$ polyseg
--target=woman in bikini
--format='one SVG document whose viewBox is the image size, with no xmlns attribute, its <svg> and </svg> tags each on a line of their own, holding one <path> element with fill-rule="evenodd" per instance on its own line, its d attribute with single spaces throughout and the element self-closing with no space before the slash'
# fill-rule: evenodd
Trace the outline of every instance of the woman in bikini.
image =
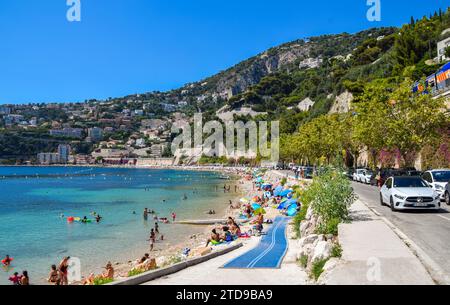
<svg viewBox="0 0 450 305">
<path fill-rule="evenodd" d="M 65 257 L 61 262 L 59 265 L 59 269 L 60 285 L 68 285 L 68 269 L 69 265 L 68 263 L 70 259 L 70 257 Z"/>
</svg>

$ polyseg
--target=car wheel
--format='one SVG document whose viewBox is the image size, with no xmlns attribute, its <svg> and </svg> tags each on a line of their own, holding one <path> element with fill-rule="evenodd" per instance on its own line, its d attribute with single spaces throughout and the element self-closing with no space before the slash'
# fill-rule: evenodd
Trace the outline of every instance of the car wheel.
<svg viewBox="0 0 450 305">
<path fill-rule="evenodd" d="M 382 194 L 380 192 L 380 202 L 381 206 L 382 206 L 386 205 L 384 203 Z"/>
<path fill-rule="evenodd" d="M 445 194 L 445 200 L 446 204 L 450 206 L 450 193 L 447 191 Z"/>
<path fill-rule="evenodd" d="M 394 205 L 394 201 L 392 197 L 390 199 L 390 207 L 392 212 L 396 212 L 397 210 Z"/>
</svg>

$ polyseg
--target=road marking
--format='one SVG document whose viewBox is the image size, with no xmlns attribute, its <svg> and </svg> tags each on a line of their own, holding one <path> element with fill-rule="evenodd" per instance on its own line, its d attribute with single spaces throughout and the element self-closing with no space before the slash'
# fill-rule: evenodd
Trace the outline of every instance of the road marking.
<svg viewBox="0 0 450 305">
<path fill-rule="evenodd" d="M 440 215 L 437 215 L 437 216 L 449 221 L 450 221 L 450 218 Z"/>
</svg>

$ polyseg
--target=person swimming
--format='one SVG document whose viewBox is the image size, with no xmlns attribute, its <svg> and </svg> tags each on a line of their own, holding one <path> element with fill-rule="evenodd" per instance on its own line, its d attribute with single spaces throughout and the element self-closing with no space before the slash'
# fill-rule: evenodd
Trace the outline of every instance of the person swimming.
<svg viewBox="0 0 450 305">
<path fill-rule="evenodd" d="M 100 216 L 100 214 L 97 214 L 96 218 L 96 222 L 99 223 L 100 223 L 100 222 L 103 217 Z"/>
<path fill-rule="evenodd" d="M 2 264 L 6 267 L 9 267 L 10 266 L 12 261 L 13 261 L 13 257 L 12 259 L 9 255 L 5 255 L 7 256 L 2 260 Z"/>
<path fill-rule="evenodd" d="M 149 215 L 148 210 L 149 209 L 145 208 L 143 214 L 144 221 L 145 220 L 149 219 L 148 218 L 148 213 Z"/>
</svg>

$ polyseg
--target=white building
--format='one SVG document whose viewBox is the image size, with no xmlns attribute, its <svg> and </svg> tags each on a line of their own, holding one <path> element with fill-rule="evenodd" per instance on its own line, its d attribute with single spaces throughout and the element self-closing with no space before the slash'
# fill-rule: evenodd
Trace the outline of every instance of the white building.
<svg viewBox="0 0 450 305">
<path fill-rule="evenodd" d="M 450 47 L 450 37 L 438 42 L 437 45 L 438 58 L 439 62 L 450 60 L 450 58 L 449 58 L 445 56 L 445 52 L 446 48 Z"/>
<path fill-rule="evenodd" d="M 38 163 L 42 165 L 47 165 L 56 164 L 60 163 L 60 158 L 58 153 L 39 153 L 37 156 Z"/>
<path fill-rule="evenodd" d="M 82 137 L 82 129 L 78 128 L 65 128 L 61 130 L 50 130 L 50 135 L 53 136 L 67 137 L 80 138 Z"/>
<path fill-rule="evenodd" d="M 68 163 L 71 149 L 70 146 L 71 145 L 66 145 L 62 144 L 58 146 L 58 151 L 59 159 L 61 163 Z"/>
<path fill-rule="evenodd" d="M 88 137 L 90 137 L 93 142 L 97 142 L 102 140 L 103 138 L 103 130 L 101 128 L 96 127 L 88 129 Z"/>
<path fill-rule="evenodd" d="M 313 101 L 308 97 L 309 98 L 306 98 L 299 103 L 298 106 L 297 106 L 300 111 L 306 112 L 308 111 L 314 106 L 315 102 Z"/>
</svg>

